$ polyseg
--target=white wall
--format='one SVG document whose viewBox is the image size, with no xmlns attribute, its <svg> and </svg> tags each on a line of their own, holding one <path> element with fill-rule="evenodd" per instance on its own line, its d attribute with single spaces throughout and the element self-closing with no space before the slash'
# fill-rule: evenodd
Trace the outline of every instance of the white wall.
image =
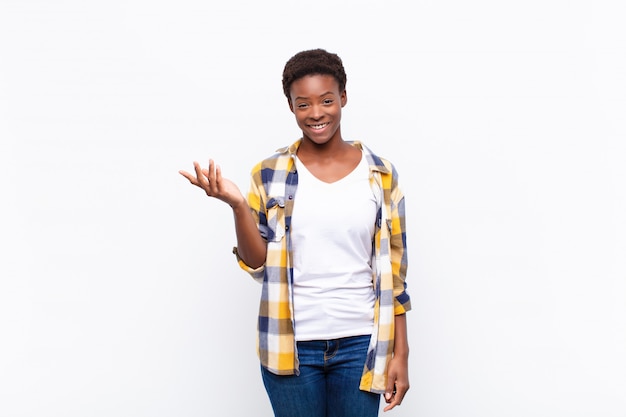
<svg viewBox="0 0 626 417">
<path fill-rule="evenodd" d="M 217 159 L 226 174 L 247 190 L 249 170 L 255 162 L 299 136 L 282 94 L 280 80 L 283 63 L 297 51 L 320 46 L 341 55 L 347 68 L 349 102 L 344 112 L 343 136 L 361 140 L 398 166 L 407 196 L 410 260 L 408 283 L 414 309 L 409 315 L 412 386 L 403 405 L 389 414 L 399 417 L 626 416 L 626 143 L 626 36 L 618 1 L 426 1 L 208 2 L 196 0 L 158 1 L 0 0 L 0 244 L 0 417 L 70 417 L 271 416 L 260 378 L 254 345 L 259 286 L 238 268 L 230 251 L 235 241 L 230 211 L 221 203 L 207 198 L 176 173 L 196 160 Z"/>
</svg>

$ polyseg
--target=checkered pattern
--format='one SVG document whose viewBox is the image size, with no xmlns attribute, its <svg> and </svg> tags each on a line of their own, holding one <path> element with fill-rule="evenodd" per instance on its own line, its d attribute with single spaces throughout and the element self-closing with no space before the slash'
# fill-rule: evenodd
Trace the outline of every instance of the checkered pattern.
<svg viewBox="0 0 626 417">
<path fill-rule="evenodd" d="M 258 352 L 262 365 L 275 374 L 282 375 L 298 374 L 299 365 L 294 337 L 291 248 L 289 228 L 298 179 L 294 159 L 300 140 L 290 146 L 277 150 L 276 154 L 256 165 L 252 171 L 248 202 L 261 234 L 268 244 L 266 264 L 256 269 L 251 268 L 243 262 L 234 248 L 240 266 L 262 285 L 258 324 Z M 404 198 L 398 184 L 398 174 L 391 163 L 375 155 L 361 143 L 356 141 L 350 143 L 364 152 L 370 167 L 370 183 L 374 192 L 378 197 L 378 210 L 372 259 L 374 289 L 376 296 L 373 330 L 360 388 L 366 391 L 381 393 L 385 391 L 387 366 L 393 352 L 394 316 L 411 310 L 410 301 L 405 282 L 407 267 Z"/>
</svg>

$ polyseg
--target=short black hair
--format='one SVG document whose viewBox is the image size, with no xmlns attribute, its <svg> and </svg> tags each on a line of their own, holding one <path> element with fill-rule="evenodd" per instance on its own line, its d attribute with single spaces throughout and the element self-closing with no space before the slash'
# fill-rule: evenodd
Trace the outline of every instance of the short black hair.
<svg viewBox="0 0 626 417">
<path fill-rule="evenodd" d="M 288 60 L 284 68 L 282 81 L 284 93 L 288 100 L 290 100 L 290 89 L 293 82 L 308 75 L 330 75 L 334 77 L 338 83 L 340 92 L 344 91 L 346 86 L 347 78 L 341 58 L 336 53 L 330 53 L 323 49 L 313 49 L 300 52 L 295 55 Z"/>
</svg>

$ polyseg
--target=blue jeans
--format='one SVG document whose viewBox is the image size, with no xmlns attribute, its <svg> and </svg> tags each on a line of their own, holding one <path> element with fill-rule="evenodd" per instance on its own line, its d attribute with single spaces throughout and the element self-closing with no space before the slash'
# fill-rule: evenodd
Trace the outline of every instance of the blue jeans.
<svg viewBox="0 0 626 417">
<path fill-rule="evenodd" d="M 380 395 L 359 390 L 359 385 L 365 362 L 370 335 L 327 340 L 297 342 L 298 356 L 300 363 L 300 375 L 278 376 L 261 367 L 262 378 L 276 417 L 378 417 Z"/>
</svg>

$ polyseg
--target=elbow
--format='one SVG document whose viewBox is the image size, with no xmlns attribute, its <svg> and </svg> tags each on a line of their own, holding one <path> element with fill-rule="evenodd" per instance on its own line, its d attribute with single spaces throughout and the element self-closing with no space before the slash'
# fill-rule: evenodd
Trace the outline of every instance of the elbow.
<svg viewBox="0 0 626 417">
<path fill-rule="evenodd" d="M 257 269 L 261 267 L 265 264 L 266 260 L 266 252 L 256 254 L 246 253 L 239 248 L 238 249 L 239 255 L 243 262 L 251 268 L 253 269 Z"/>
<path fill-rule="evenodd" d="M 264 261 L 264 260 L 260 262 L 246 262 L 247 265 L 254 269 L 257 269 L 263 266 L 265 262 Z"/>
</svg>

